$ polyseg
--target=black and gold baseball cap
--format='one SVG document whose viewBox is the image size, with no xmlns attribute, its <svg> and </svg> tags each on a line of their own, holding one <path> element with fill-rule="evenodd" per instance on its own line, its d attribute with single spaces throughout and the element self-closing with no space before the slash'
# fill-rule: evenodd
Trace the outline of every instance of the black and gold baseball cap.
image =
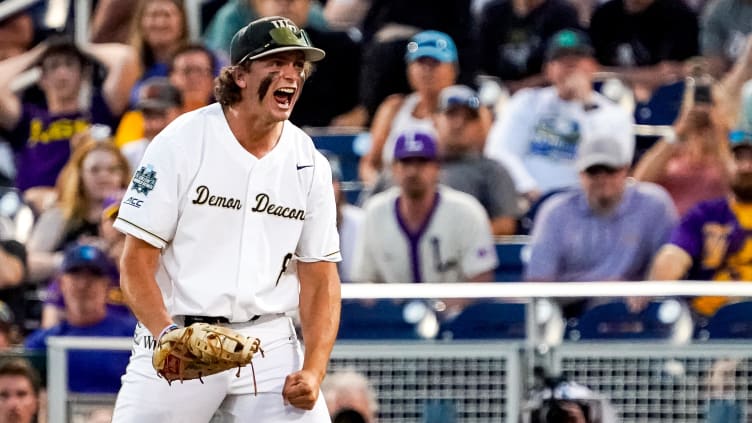
<svg viewBox="0 0 752 423">
<path fill-rule="evenodd" d="M 230 47 L 230 54 L 231 64 L 236 65 L 247 60 L 252 60 L 281 52 L 298 50 L 304 52 L 306 60 L 313 62 L 323 59 L 325 55 L 324 51 L 313 46 L 305 31 L 299 28 L 289 19 L 278 16 L 257 19 L 240 30 L 233 36 Z"/>
</svg>

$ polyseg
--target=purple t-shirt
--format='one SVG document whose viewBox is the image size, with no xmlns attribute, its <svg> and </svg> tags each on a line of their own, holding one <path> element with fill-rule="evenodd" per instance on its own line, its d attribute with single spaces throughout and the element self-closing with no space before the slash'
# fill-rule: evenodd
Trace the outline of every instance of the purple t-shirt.
<svg viewBox="0 0 752 423">
<path fill-rule="evenodd" d="M 15 161 L 17 169 L 16 187 L 23 191 L 34 186 L 54 186 L 58 175 L 71 155 L 70 140 L 74 134 L 84 131 L 93 123 L 103 124 L 112 127 L 115 121 L 109 108 L 100 94 L 92 97 L 92 104 L 89 111 L 82 111 L 53 115 L 44 107 L 28 103 L 24 103 L 19 121 L 14 130 L 10 132 L 8 138 L 15 152 Z"/>
<path fill-rule="evenodd" d="M 672 234 L 670 242 L 686 251 L 692 258 L 693 264 L 686 279 L 693 280 L 746 281 L 752 281 L 752 227 L 746 228 L 741 225 L 736 212 L 725 197 L 700 203 L 688 211 Z M 693 302 L 693 307 L 699 312 L 706 315 L 711 314 L 727 300 L 717 297 L 698 297 Z"/>
<path fill-rule="evenodd" d="M 654 254 L 667 240 L 678 219 L 672 200 L 664 189 L 654 184 L 646 183 L 636 183 L 627 186 L 621 203 L 614 212 L 606 216 L 595 215 L 589 206 L 584 192 L 580 189 L 555 195 L 544 203 L 536 218 L 529 247 L 530 255 L 524 273 L 525 280 L 535 281 L 606 281 L 611 280 L 638 281 L 644 279 Z"/>
</svg>

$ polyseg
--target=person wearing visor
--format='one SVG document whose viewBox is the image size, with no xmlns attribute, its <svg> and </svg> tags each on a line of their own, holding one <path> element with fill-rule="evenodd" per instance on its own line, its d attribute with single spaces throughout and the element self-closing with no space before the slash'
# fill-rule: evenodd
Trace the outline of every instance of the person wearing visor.
<svg viewBox="0 0 752 423">
<path fill-rule="evenodd" d="M 341 260 L 331 168 L 326 158 L 316 150 L 311 138 L 288 120 L 314 63 L 324 58 L 324 51 L 312 46 L 305 32 L 288 19 L 276 16 L 255 20 L 234 34 L 230 47 L 230 65 L 223 68 L 215 83 L 216 103 L 179 116 L 152 140 L 122 201 L 114 227 L 127 235 L 121 261 L 121 285 L 125 299 L 139 320 L 134 336 L 133 354 L 116 401 L 113 423 L 142 423 L 231 421 L 236 422 L 329 422 L 329 416 L 320 390 L 339 325 L 340 281 L 335 263 Z M 152 367 L 153 348 L 164 333 L 199 322 L 222 325 L 259 340 L 264 353 L 254 356 L 253 369 L 246 367 L 169 385 Z M 304 353 L 289 313 L 298 312 L 305 345 Z"/>
<path fill-rule="evenodd" d="M 667 240 L 678 219 L 677 213 L 669 194 L 658 185 L 642 182 L 631 183 L 628 178 L 631 155 L 627 154 L 618 140 L 611 138 L 598 138 L 580 145 L 575 163 L 580 179 L 580 188 L 554 195 L 542 205 L 535 218 L 530 244 L 530 257 L 523 274 L 526 281 L 571 282 L 598 281 L 640 281 L 646 277 L 652 257 Z M 587 305 L 595 304 L 577 300 L 558 299 L 565 317 L 578 317 Z"/>
<path fill-rule="evenodd" d="M 451 37 L 442 32 L 430 30 L 421 32 L 412 37 L 406 47 L 407 74 L 412 93 L 407 95 L 395 94 L 388 97 L 381 103 L 375 114 L 371 127 L 371 150 L 360 160 L 359 171 L 360 178 L 369 189 L 374 186 L 381 171 L 389 168 L 392 162 L 395 142 L 398 136 L 408 128 L 421 128 L 429 131 L 433 130 L 432 114 L 437 110 L 441 90 L 454 84 L 458 75 L 459 68 L 457 48 Z"/>
</svg>

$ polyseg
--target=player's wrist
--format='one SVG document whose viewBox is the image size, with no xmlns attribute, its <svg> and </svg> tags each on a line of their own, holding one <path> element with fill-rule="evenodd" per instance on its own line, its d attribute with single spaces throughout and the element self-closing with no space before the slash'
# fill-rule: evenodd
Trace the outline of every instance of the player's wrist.
<svg viewBox="0 0 752 423">
<path fill-rule="evenodd" d="M 160 332 L 160 333 L 157 339 L 158 341 L 161 340 L 164 335 L 170 332 L 179 328 L 176 324 L 172 323 L 168 325 Z"/>
</svg>

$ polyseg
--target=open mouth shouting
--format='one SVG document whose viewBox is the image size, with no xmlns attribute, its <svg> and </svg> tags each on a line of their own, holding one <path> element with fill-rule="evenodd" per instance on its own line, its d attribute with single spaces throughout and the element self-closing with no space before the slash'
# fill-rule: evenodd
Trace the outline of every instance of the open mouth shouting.
<svg viewBox="0 0 752 423">
<path fill-rule="evenodd" d="M 289 109 L 291 106 L 293 97 L 297 89 L 290 87 L 284 87 L 278 89 L 273 92 L 274 98 L 277 103 L 281 108 L 285 109 Z"/>
</svg>

